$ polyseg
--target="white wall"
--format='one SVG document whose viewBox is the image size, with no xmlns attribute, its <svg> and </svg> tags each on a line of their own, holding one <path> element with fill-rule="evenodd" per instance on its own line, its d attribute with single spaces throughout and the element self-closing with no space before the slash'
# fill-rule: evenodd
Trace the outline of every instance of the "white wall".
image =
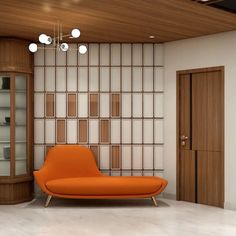
<svg viewBox="0 0 236 236">
<path fill-rule="evenodd" d="M 176 71 L 179 70 L 217 66 L 225 66 L 225 204 L 226 208 L 232 208 L 236 209 L 236 189 L 235 185 L 236 177 L 236 31 L 232 31 L 213 35 L 177 41 L 164 44 L 165 83 L 165 100 L 164 109 L 165 123 L 164 127 L 165 147 L 164 155 L 165 177 L 169 180 L 169 184 L 166 190 L 166 194 L 176 195 Z"/>
</svg>

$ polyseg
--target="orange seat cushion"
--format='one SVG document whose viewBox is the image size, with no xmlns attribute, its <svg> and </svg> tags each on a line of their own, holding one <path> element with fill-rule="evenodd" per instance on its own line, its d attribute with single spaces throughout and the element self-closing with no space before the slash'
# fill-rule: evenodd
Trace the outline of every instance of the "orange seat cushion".
<svg viewBox="0 0 236 236">
<path fill-rule="evenodd" d="M 68 178 L 63 178 L 59 179 L 51 180 L 46 183 L 46 186 L 48 189 L 50 191 L 57 194 L 72 195 L 85 195 L 90 196 L 103 195 L 130 195 L 149 194 L 154 193 L 160 189 L 164 183 L 163 180 L 157 177 L 110 177 L 102 176 L 100 177 L 90 177 Z"/>
</svg>

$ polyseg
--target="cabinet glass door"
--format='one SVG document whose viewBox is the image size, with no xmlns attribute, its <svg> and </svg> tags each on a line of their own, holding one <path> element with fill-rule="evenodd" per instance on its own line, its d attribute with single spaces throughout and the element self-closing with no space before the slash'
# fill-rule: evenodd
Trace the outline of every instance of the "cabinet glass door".
<svg viewBox="0 0 236 236">
<path fill-rule="evenodd" d="M 11 80 L 9 75 L 0 75 L 0 176 L 10 176 L 10 146 L 10 121 L 11 123 L 10 114 L 10 82 Z"/>
<path fill-rule="evenodd" d="M 16 75 L 15 78 L 15 175 L 22 175 L 27 174 L 27 120 L 27 76 L 25 75 Z"/>
</svg>

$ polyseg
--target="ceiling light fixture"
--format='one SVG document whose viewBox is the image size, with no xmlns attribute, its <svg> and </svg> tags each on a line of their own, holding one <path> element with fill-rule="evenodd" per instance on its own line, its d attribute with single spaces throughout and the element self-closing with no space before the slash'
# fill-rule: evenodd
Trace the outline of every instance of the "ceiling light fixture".
<svg viewBox="0 0 236 236">
<path fill-rule="evenodd" d="M 152 35 L 149 36 L 150 39 L 154 39 L 156 37 Z"/>
<path fill-rule="evenodd" d="M 66 43 L 61 42 L 63 39 L 64 38 L 68 37 L 73 39 L 78 38 L 79 38 L 81 33 L 79 29 L 78 28 L 74 28 L 71 32 L 71 34 L 63 35 L 62 26 L 58 20 L 57 24 L 54 25 L 53 36 L 53 37 L 47 35 L 43 33 L 39 35 L 39 41 L 41 44 L 50 45 L 52 45 L 46 48 L 51 49 L 52 49 L 65 52 L 69 50 L 77 50 L 80 52 L 78 53 L 85 54 L 87 51 L 87 47 L 84 45 L 80 45 L 78 49 L 70 49 L 68 44 Z M 33 43 L 32 42 L 29 46 L 29 51 L 34 53 L 35 52 L 39 49 L 44 49 L 44 47 L 38 47 L 37 44 Z"/>
</svg>

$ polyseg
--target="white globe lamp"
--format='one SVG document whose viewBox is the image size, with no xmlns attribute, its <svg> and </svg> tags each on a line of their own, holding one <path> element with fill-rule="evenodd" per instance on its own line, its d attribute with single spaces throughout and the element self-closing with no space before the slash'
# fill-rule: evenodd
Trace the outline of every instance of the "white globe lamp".
<svg viewBox="0 0 236 236">
<path fill-rule="evenodd" d="M 67 43 L 63 43 L 60 45 L 60 49 L 65 52 L 69 49 L 69 45 Z"/>
<path fill-rule="evenodd" d="M 37 44 L 33 43 L 32 42 L 29 46 L 29 51 L 35 53 L 33 52 L 37 52 L 38 46 L 37 48 Z"/>
<path fill-rule="evenodd" d="M 87 47 L 85 45 L 81 45 L 80 47 L 79 45 L 79 53 L 81 54 L 85 54 L 87 51 Z"/>
<path fill-rule="evenodd" d="M 75 38 L 79 38 L 80 34 L 80 30 L 78 29 L 73 29 L 71 32 L 72 37 Z"/>
<path fill-rule="evenodd" d="M 45 34 L 41 34 L 40 33 L 39 38 L 40 43 L 46 44 L 45 43 L 47 42 L 48 38 L 49 37 Z"/>
<path fill-rule="evenodd" d="M 47 41 L 45 43 L 46 45 L 50 45 L 52 42 L 52 38 L 49 36 L 47 36 Z"/>
</svg>

